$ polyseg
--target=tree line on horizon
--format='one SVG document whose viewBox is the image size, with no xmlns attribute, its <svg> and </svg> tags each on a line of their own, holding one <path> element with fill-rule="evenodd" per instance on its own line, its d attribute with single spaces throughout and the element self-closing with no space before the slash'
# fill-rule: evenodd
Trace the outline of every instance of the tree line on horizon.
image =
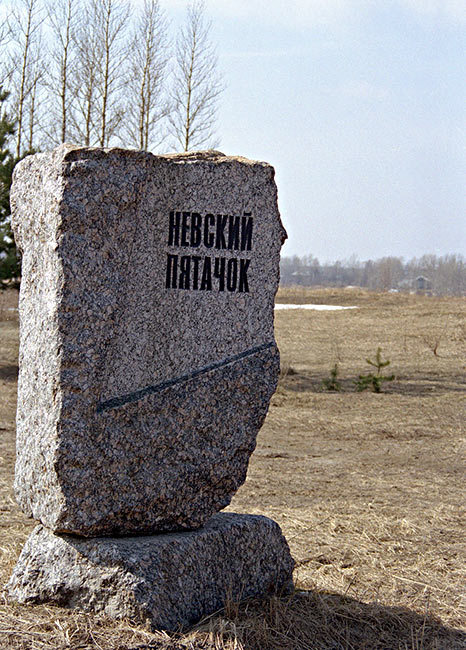
<svg viewBox="0 0 466 650">
<path fill-rule="evenodd" d="M 428 254 L 405 261 L 402 257 L 385 257 L 374 260 L 360 261 L 354 256 L 350 259 L 321 264 L 314 255 L 286 257 L 282 257 L 280 264 L 280 282 L 282 286 L 360 287 L 374 290 L 419 291 L 429 294 L 462 296 L 466 295 L 466 258 L 460 254 L 450 254 L 442 256 Z"/>
<path fill-rule="evenodd" d="M 137 7 L 129 0 L 15 0 L 2 5 L 9 11 L 0 28 L 0 280 L 20 275 L 20 264 L 9 224 L 9 193 L 12 171 L 16 163 L 26 155 L 51 148 L 65 142 L 83 146 L 118 146 L 156 152 L 185 151 L 216 146 L 215 133 L 218 101 L 223 88 L 215 49 L 210 38 L 210 24 L 205 14 L 204 0 L 188 0 L 184 25 L 174 35 L 159 0 L 144 0 Z"/>
</svg>

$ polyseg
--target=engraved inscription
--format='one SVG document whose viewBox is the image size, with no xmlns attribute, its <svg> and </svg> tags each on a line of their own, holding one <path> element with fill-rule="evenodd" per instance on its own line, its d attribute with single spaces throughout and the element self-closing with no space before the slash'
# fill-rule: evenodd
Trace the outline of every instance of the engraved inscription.
<svg viewBox="0 0 466 650">
<path fill-rule="evenodd" d="M 253 218 L 251 212 L 245 212 L 240 216 L 205 213 L 205 215 L 195 212 L 171 210 L 169 214 L 167 243 L 168 247 L 197 249 L 202 246 L 207 249 L 218 250 L 248 252 L 252 250 L 253 228 Z M 208 255 L 184 254 L 167 252 L 165 289 L 174 289 L 209 291 L 213 290 L 243 293 L 249 293 L 248 273 L 251 261 L 248 257 L 229 257 L 221 255 Z"/>
</svg>

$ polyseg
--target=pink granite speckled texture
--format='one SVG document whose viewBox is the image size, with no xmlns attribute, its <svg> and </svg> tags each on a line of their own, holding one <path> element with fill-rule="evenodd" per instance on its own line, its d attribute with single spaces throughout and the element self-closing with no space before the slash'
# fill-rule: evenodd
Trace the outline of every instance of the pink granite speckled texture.
<svg viewBox="0 0 466 650">
<path fill-rule="evenodd" d="M 28 157 L 16 167 L 11 197 L 14 234 L 23 254 L 23 274 L 20 299 L 20 370 L 17 422 L 16 496 L 24 511 L 55 531 L 91 536 L 197 528 L 228 503 L 246 476 L 247 464 L 278 379 L 279 358 L 273 332 L 273 300 L 278 285 L 280 248 L 286 235 L 279 216 L 272 166 L 214 152 L 168 156 L 115 149 L 87 149 L 64 145 L 49 153 Z"/>
<path fill-rule="evenodd" d="M 7 587 L 9 597 L 21 603 L 37 603 L 46 602 L 96 613 L 103 613 L 114 618 L 130 618 L 137 623 L 148 622 L 152 628 L 175 630 L 198 621 L 203 616 L 219 610 L 228 602 L 237 602 L 243 599 L 289 590 L 292 586 L 291 576 L 294 564 L 278 524 L 266 517 L 231 513 L 220 513 L 209 520 L 204 528 L 195 531 L 148 536 L 87 539 L 55 534 L 41 526 L 37 526 L 26 543 Z"/>
</svg>

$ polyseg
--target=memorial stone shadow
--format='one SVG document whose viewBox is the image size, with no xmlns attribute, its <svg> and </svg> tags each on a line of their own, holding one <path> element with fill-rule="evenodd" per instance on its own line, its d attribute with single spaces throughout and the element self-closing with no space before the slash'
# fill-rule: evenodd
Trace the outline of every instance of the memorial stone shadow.
<svg viewBox="0 0 466 650">
<path fill-rule="evenodd" d="M 387 606 L 380 603 L 365 603 L 351 597 L 328 591 L 298 590 L 289 597 L 275 597 L 263 600 L 251 600 L 238 604 L 230 604 L 226 609 L 203 621 L 195 627 L 171 635 L 171 642 L 163 647 L 167 650 L 185 649 L 189 638 L 189 646 L 193 650 L 200 650 L 213 647 L 205 640 L 208 634 L 217 638 L 215 647 L 220 650 L 236 647 L 246 650 L 463 650 L 466 646 L 466 631 L 445 625 L 437 618 L 427 613 L 421 614 L 407 608 Z M 124 650 L 156 650 L 162 646 L 152 643 L 136 645 Z"/>
</svg>

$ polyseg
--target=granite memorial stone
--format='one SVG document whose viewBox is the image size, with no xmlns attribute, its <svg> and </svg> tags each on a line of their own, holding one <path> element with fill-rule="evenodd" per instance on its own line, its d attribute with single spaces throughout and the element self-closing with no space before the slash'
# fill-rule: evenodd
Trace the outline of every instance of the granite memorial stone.
<svg viewBox="0 0 466 650">
<path fill-rule="evenodd" d="M 23 510 L 52 531 L 86 536 L 147 533 L 199 528 L 228 503 L 246 476 L 248 461 L 277 383 L 280 362 L 273 331 L 273 305 L 278 282 L 280 248 L 286 235 L 279 216 L 273 168 L 267 164 L 211 152 L 161 156 L 117 149 L 90 149 L 63 145 L 52 152 L 30 156 L 17 165 L 11 194 L 13 230 L 24 259 L 20 301 L 20 366 L 17 421 L 16 495 Z"/>
<path fill-rule="evenodd" d="M 6 588 L 10 598 L 22 603 L 48 602 L 148 623 L 154 628 L 177 629 L 221 608 L 229 598 L 239 600 L 291 588 L 293 561 L 279 526 L 266 517 L 216 513 L 226 505 L 245 478 L 248 462 L 277 381 L 280 361 L 273 333 L 273 305 L 278 282 L 279 249 L 286 235 L 279 216 L 273 170 L 269 165 L 212 152 L 166 156 L 130 151 L 80 148 L 64 145 L 49 153 L 30 156 L 16 166 L 11 197 L 13 230 L 24 257 L 20 299 L 20 364 L 17 421 L 16 495 L 24 511 L 41 522 L 29 537 Z"/>
</svg>

